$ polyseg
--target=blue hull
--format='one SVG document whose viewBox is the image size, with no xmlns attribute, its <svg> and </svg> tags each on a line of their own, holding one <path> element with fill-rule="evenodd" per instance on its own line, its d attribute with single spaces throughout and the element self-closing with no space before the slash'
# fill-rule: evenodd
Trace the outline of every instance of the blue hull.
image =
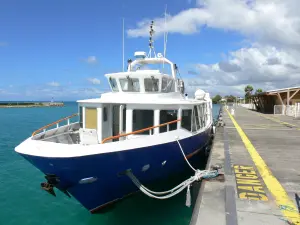
<svg viewBox="0 0 300 225">
<path fill-rule="evenodd" d="M 144 184 L 149 184 L 175 174 L 181 172 L 187 167 L 179 147 L 176 141 L 168 143 L 131 150 L 70 158 L 50 158 L 40 157 L 22 154 L 22 156 L 45 174 L 54 174 L 59 177 L 60 182 L 57 186 L 58 188 L 65 189 L 81 203 L 86 208 L 92 212 L 97 211 L 110 203 L 138 190 L 129 178 L 125 175 L 120 175 L 124 170 L 131 169 L 134 175 Z M 211 128 L 204 132 L 179 141 L 188 158 L 200 152 L 209 141 L 211 136 Z M 96 181 L 92 183 L 80 184 L 79 180 L 89 177 L 97 177 Z M 142 169 L 146 165 L 150 165 L 149 169 L 143 172 Z"/>
</svg>

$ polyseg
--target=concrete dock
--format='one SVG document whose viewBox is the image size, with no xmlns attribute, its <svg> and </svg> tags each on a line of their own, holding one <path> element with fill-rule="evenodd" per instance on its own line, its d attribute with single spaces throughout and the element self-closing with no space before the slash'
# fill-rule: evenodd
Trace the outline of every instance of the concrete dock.
<svg viewBox="0 0 300 225">
<path fill-rule="evenodd" d="M 234 111 L 234 115 L 230 114 L 231 108 L 227 109 L 223 108 L 222 116 L 225 126 L 217 128 L 207 167 L 218 164 L 222 166 L 222 171 L 225 175 L 225 181 L 203 181 L 197 199 L 190 224 L 195 225 L 203 224 L 208 225 L 212 224 L 217 225 L 255 225 L 276 225 L 287 224 L 300 225 L 300 146 L 300 120 L 291 117 L 263 114 L 237 106 Z"/>
<path fill-rule="evenodd" d="M 27 108 L 44 107 L 63 107 L 64 105 L 64 103 L 62 102 L 0 102 L 0 108 Z"/>
</svg>

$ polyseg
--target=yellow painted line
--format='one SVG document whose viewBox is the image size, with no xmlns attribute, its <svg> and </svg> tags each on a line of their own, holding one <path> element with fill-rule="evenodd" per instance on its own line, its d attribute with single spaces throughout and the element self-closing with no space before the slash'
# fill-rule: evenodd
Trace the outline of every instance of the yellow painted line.
<svg viewBox="0 0 300 225">
<path fill-rule="evenodd" d="M 230 113 L 227 109 L 225 109 L 227 112 L 242 140 L 251 157 L 257 168 L 265 184 L 270 192 L 273 196 L 277 205 L 283 214 L 291 224 L 300 225 L 300 215 L 297 208 L 293 202 L 289 197 L 285 190 L 280 183 L 274 176 L 271 171 L 266 164 L 244 132 Z"/>
</svg>

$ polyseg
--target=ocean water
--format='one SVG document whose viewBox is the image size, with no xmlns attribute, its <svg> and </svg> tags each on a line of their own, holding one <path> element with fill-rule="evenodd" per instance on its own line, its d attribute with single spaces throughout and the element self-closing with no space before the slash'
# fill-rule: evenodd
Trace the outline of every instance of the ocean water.
<svg viewBox="0 0 300 225">
<path fill-rule="evenodd" d="M 185 192 L 167 200 L 158 200 L 152 199 L 139 193 L 125 199 L 114 205 L 113 209 L 101 214 L 92 215 L 85 209 L 73 198 L 69 198 L 56 190 L 57 197 L 51 196 L 40 188 L 40 183 L 45 181 L 42 173 L 16 153 L 14 151 L 15 146 L 31 135 L 33 131 L 43 126 L 59 119 L 77 112 L 78 109 L 76 103 L 66 103 L 65 107 L 51 108 L 0 108 L 0 122 L 1 126 L 0 135 L 0 225 L 71 225 L 111 225 L 126 224 L 135 225 L 139 224 L 148 225 L 148 224 L 181 225 L 189 224 L 192 213 L 192 208 L 185 207 Z M 214 105 L 214 115 L 216 116 L 219 110 L 219 105 Z"/>
</svg>

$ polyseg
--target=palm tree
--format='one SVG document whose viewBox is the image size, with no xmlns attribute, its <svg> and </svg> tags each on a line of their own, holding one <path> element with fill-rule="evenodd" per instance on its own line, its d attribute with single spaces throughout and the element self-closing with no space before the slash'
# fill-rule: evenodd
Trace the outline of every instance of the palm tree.
<svg viewBox="0 0 300 225">
<path fill-rule="evenodd" d="M 244 90 L 245 92 L 245 100 L 248 102 L 249 97 L 252 95 L 253 87 L 254 86 L 248 85 L 247 85 Z"/>
<path fill-rule="evenodd" d="M 263 92 L 261 88 L 258 88 L 255 92 L 255 94 L 262 93 Z"/>
<path fill-rule="evenodd" d="M 253 86 L 249 85 L 247 85 L 244 90 L 245 90 L 246 96 L 250 96 L 251 95 L 253 90 Z"/>
</svg>

